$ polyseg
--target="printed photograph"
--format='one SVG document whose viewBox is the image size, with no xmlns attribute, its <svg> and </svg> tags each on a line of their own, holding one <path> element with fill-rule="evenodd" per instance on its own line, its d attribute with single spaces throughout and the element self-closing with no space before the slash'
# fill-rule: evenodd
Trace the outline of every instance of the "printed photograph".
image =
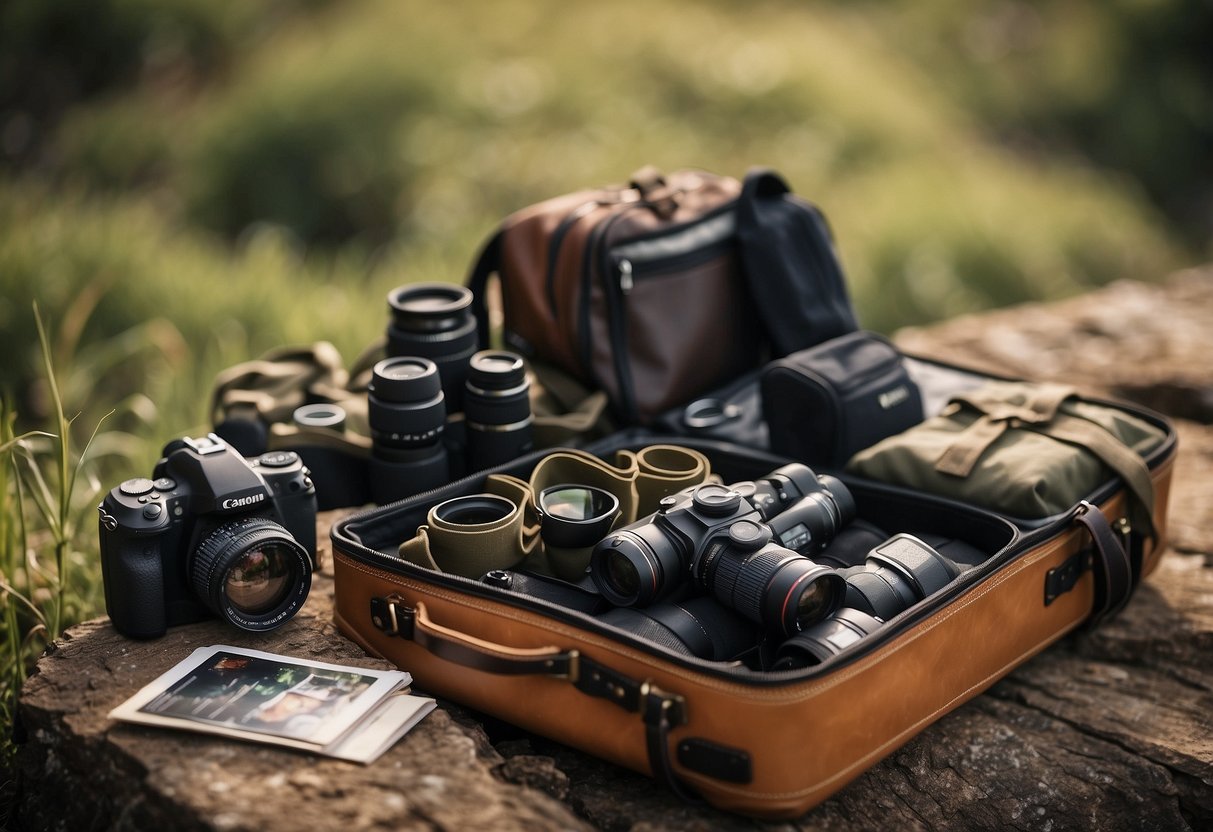
<svg viewBox="0 0 1213 832">
<path fill-rule="evenodd" d="M 139 708 L 140 712 L 309 741 L 326 720 L 336 716 L 377 680 L 375 675 L 341 671 L 310 664 L 268 659 L 222 651 L 209 657 L 184 674 L 161 694 Z"/>
</svg>

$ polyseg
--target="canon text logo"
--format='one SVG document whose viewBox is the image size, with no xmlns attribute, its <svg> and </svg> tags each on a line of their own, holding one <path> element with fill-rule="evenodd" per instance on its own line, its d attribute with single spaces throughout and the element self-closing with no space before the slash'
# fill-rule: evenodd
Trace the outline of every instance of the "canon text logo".
<svg viewBox="0 0 1213 832">
<path fill-rule="evenodd" d="M 236 498 L 229 498 L 224 500 L 221 504 L 221 508 L 225 510 L 239 508 L 257 503 L 262 501 L 266 498 L 264 494 L 254 494 L 249 496 Z"/>
</svg>

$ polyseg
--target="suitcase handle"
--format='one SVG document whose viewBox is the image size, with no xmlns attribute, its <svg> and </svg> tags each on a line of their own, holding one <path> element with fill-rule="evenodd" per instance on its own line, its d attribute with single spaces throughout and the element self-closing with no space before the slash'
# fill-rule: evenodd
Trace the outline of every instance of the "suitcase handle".
<svg viewBox="0 0 1213 832">
<path fill-rule="evenodd" d="M 626 710 L 640 715 L 646 727 L 646 747 L 652 775 L 663 782 L 679 797 L 689 802 L 700 802 L 673 772 L 669 750 L 669 729 L 686 723 L 686 702 L 682 696 L 663 691 L 649 680 L 641 682 L 619 673 L 585 656 L 577 649 L 564 650 L 554 645 L 536 648 L 517 648 L 488 641 L 436 623 L 430 618 L 424 602 L 416 601 L 410 606 L 402 596 L 394 594 L 385 597 L 372 597 L 370 604 L 371 620 L 375 627 L 388 635 L 410 640 L 441 659 L 477 670 L 502 675 L 540 675 L 568 681 L 584 694 L 606 699 Z"/>
</svg>

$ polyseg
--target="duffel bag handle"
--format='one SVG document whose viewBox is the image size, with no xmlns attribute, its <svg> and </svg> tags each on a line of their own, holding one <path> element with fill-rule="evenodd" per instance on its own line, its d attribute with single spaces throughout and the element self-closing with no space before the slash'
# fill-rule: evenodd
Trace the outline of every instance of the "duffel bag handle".
<svg viewBox="0 0 1213 832">
<path fill-rule="evenodd" d="M 668 185 L 664 176 L 656 166 L 646 165 L 633 173 L 628 184 L 639 193 L 641 202 L 645 203 L 658 217 L 668 220 L 677 211 L 679 192 Z"/>
<path fill-rule="evenodd" d="M 646 727 L 646 748 L 653 777 L 662 781 L 681 798 L 690 802 L 698 800 L 673 772 L 669 752 L 669 730 L 686 722 L 686 703 L 682 696 L 663 691 L 648 680 L 641 682 L 619 673 L 583 655 L 576 649 L 563 649 L 553 645 L 535 648 L 517 648 L 488 641 L 438 624 L 430 618 L 424 602 L 416 601 L 410 606 L 403 597 L 394 594 L 384 597 L 372 597 L 370 604 L 371 621 L 375 627 L 388 635 L 410 640 L 441 659 L 480 671 L 503 675 L 539 675 L 568 681 L 583 693 L 608 700 L 628 711 L 640 715 Z"/>
</svg>

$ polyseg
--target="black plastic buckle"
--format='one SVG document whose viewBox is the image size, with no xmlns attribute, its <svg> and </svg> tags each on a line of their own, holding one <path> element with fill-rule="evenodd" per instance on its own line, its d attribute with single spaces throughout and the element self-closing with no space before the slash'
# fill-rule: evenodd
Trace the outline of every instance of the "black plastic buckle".
<svg viewBox="0 0 1213 832">
<path fill-rule="evenodd" d="M 1044 589 L 1044 605 L 1048 606 L 1061 595 L 1072 590 L 1081 576 L 1090 567 L 1091 554 L 1089 550 L 1083 550 L 1074 554 L 1060 565 L 1049 570 L 1046 574 Z"/>
</svg>

